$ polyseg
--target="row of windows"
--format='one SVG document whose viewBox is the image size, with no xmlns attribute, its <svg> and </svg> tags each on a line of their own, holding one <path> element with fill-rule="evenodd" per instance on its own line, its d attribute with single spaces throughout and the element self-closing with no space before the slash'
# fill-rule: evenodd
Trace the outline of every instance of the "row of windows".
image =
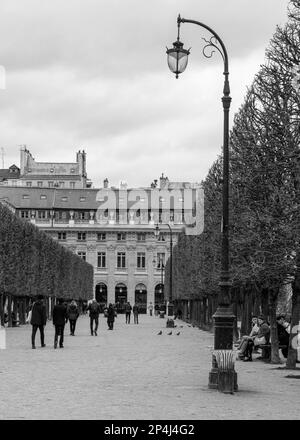
<svg viewBox="0 0 300 440">
<path fill-rule="evenodd" d="M 94 211 L 87 210 L 85 211 L 74 211 L 73 218 L 76 220 L 84 220 L 88 221 L 90 219 L 91 211 L 94 215 Z M 71 218 L 69 212 L 65 211 L 55 211 L 54 215 L 56 220 L 67 220 Z M 50 218 L 50 210 L 36 210 L 38 218 Z M 30 214 L 34 214 L 35 211 L 30 212 L 30 210 L 21 210 L 21 214 L 20 214 L 22 218 L 29 218 Z M 175 215 L 173 210 L 170 210 L 169 220 L 172 222 L 175 220 Z M 118 210 L 115 210 L 115 217 L 116 222 L 120 222 L 120 214 Z M 161 210 L 158 214 L 158 222 L 162 222 L 163 219 Z M 184 220 L 184 213 L 177 213 L 181 216 L 177 220 L 183 222 Z M 106 209 L 103 213 L 104 218 L 108 218 L 108 210 Z M 140 209 L 135 212 L 137 218 L 141 216 Z M 152 211 L 149 209 L 148 216 L 148 220 L 151 221 L 151 215 Z M 68 197 L 65 196 L 61 197 L 61 201 L 68 201 Z M 27 194 L 23 194 L 23 199 L 28 199 L 31 197 Z M 79 200 L 81 203 L 87 199 L 84 197 L 80 197 Z M 47 195 L 40 195 L 40 199 L 47 199 Z M 130 220 L 129 211 L 128 213 L 128 217 Z"/>
<path fill-rule="evenodd" d="M 142 269 L 146 267 L 146 252 L 137 252 L 137 268 Z M 97 268 L 106 268 L 106 252 L 97 252 Z M 126 268 L 126 252 L 117 252 L 117 268 Z M 156 266 L 158 270 L 164 266 L 165 258 L 165 253 L 157 253 L 157 264 Z M 86 252 L 79 251 L 77 254 L 79 256 L 86 262 Z"/>
<path fill-rule="evenodd" d="M 78 232 L 77 235 L 77 240 L 82 241 L 86 241 L 86 232 Z M 67 232 L 58 232 L 57 238 L 60 240 L 66 240 L 67 238 Z M 106 233 L 97 233 L 97 241 L 106 241 Z M 126 241 L 126 233 L 117 233 L 117 241 Z M 137 240 L 140 241 L 145 241 L 146 239 L 146 233 L 137 233 Z M 165 241 L 165 238 L 163 234 L 160 234 L 158 238 L 159 241 Z"/>
<path fill-rule="evenodd" d="M 52 181 L 48 181 L 48 185 L 45 185 L 45 187 L 51 187 L 49 188 L 55 187 L 65 188 L 65 183 L 64 181 L 56 182 Z M 42 181 L 37 181 L 36 183 L 31 181 L 26 181 L 26 186 L 29 187 L 35 186 L 39 187 L 43 187 L 44 186 L 44 182 Z M 69 182 L 69 188 L 74 189 L 75 187 L 75 182 Z"/>
</svg>

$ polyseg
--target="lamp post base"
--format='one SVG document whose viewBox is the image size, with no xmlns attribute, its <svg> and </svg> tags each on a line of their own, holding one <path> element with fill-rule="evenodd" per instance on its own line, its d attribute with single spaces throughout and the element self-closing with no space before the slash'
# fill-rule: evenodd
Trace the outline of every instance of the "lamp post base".
<svg viewBox="0 0 300 440">
<path fill-rule="evenodd" d="M 219 306 L 213 316 L 214 320 L 214 350 L 225 353 L 227 354 L 224 359 L 228 358 L 228 352 L 232 357 L 233 333 L 233 324 L 235 316 L 232 312 L 232 308 L 228 305 L 222 305 Z M 238 391 L 237 374 L 233 368 L 232 370 L 232 363 L 228 370 L 222 365 L 218 365 L 215 353 L 212 356 L 212 368 L 209 374 L 209 379 L 208 388 L 213 389 L 217 389 L 223 392 L 229 392 Z"/>
<path fill-rule="evenodd" d="M 167 316 L 173 316 L 174 314 L 174 305 L 172 303 L 168 302 L 167 305 Z"/>
<path fill-rule="evenodd" d="M 209 379 L 208 388 L 211 389 L 219 389 L 219 390 L 224 392 L 223 386 L 220 382 L 220 370 L 217 368 L 213 367 L 210 372 L 209 375 Z M 238 392 L 237 373 L 234 369 L 233 371 L 229 371 L 228 384 L 228 388 L 230 389 L 232 388 L 234 392 Z"/>
</svg>

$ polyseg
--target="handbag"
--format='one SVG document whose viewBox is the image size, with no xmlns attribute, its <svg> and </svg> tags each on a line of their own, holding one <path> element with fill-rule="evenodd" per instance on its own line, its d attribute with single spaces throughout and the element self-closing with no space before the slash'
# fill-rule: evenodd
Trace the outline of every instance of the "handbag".
<svg viewBox="0 0 300 440">
<path fill-rule="evenodd" d="M 265 336 L 260 336 L 262 337 L 256 337 L 254 340 L 254 344 L 255 346 L 260 345 L 264 345 L 266 344 L 266 340 Z"/>
</svg>

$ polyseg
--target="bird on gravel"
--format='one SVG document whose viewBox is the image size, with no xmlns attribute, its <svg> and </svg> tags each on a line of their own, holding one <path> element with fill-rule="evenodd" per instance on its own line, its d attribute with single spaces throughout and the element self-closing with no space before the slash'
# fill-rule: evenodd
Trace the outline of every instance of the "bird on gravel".
<svg viewBox="0 0 300 440">
<path fill-rule="evenodd" d="M 156 335 L 162 335 L 162 331 L 161 331 Z"/>
<path fill-rule="evenodd" d="M 180 335 L 180 332 L 179 332 L 177 333 L 176 334 L 176 335 Z"/>
<path fill-rule="evenodd" d="M 172 335 L 172 331 L 167 334 L 168 335 Z"/>
</svg>

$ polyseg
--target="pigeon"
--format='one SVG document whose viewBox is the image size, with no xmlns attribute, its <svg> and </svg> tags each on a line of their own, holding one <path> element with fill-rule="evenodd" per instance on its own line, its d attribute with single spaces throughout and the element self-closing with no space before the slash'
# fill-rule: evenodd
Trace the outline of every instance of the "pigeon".
<svg viewBox="0 0 300 440">
<path fill-rule="evenodd" d="M 162 335 L 162 331 L 161 331 L 156 335 Z"/>
<path fill-rule="evenodd" d="M 188 325 L 188 327 L 193 327 L 190 325 Z"/>
<path fill-rule="evenodd" d="M 168 335 L 172 335 L 172 331 L 167 334 Z"/>
<path fill-rule="evenodd" d="M 179 332 L 177 333 L 176 334 L 176 335 L 180 335 L 180 332 Z"/>
</svg>

